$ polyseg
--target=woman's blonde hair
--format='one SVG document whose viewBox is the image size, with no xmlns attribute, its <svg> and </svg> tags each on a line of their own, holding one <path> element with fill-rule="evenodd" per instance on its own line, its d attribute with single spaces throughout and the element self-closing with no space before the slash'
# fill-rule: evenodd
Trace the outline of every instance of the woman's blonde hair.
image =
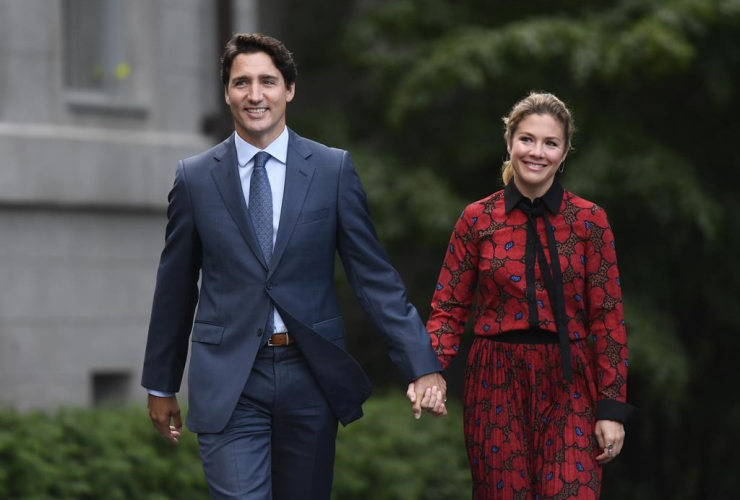
<svg viewBox="0 0 740 500">
<path fill-rule="evenodd" d="M 575 128 L 571 113 L 563 102 L 552 94 L 547 93 L 531 92 L 529 95 L 515 104 L 508 116 L 502 118 L 505 125 L 505 132 L 504 136 L 507 146 L 510 147 L 512 139 L 521 121 L 528 116 L 534 114 L 551 116 L 561 124 L 563 128 L 566 154 L 571 148 L 571 141 Z M 502 178 L 505 185 L 509 183 L 513 176 L 513 169 L 510 159 L 506 159 L 502 167 Z"/>
</svg>

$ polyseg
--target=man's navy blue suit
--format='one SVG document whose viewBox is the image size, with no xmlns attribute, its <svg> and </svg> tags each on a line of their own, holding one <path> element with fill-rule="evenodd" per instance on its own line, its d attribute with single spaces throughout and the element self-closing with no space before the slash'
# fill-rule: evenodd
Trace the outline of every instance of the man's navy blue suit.
<svg viewBox="0 0 740 500">
<path fill-rule="evenodd" d="M 302 138 L 290 130 L 285 188 L 278 233 L 269 267 L 261 253 L 242 192 L 233 135 L 212 149 L 178 163 L 174 186 L 169 197 L 166 242 L 158 271 L 142 381 L 142 385 L 150 390 L 177 392 L 180 387 L 189 345 L 192 345 L 189 372 L 189 408 L 186 424 L 191 431 L 204 435 L 222 432 L 249 391 L 250 384 L 259 378 L 254 372 L 255 359 L 273 355 L 265 349 L 296 349 L 302 358 L 299 376 L 314 379 L 335 420 L 346 425 L 362 416 L 361 404 L 370 396 L 370 383 L 359 365 L 345 350 L 345 327 L 338 308 L 334 278 L 335 256 L 338 252 L 349 280 L 363 308 L 380 333 L 394 363 L 408 381 L 441 369 L 416 309 L 409 303 L 404 285 L 379 244 L 369 213 L 365 194 L 348 153 Z M 298 347 L 264 348 L 270 300 L 274 303 Z M 328 467 L 333 467 L 333 447 Z M 273 431 L 273 440 L 281 438 Z"/>
</svg>

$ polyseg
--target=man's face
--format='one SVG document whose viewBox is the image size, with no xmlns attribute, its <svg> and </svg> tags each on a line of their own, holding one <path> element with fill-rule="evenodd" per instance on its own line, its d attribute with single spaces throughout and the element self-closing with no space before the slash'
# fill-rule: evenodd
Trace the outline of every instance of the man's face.
<svg viewBox="0 0 740 500">
<path fill-rule="evenodd" d="M 283 76 L 265 52 L 239 54 L 233 61 L 227 89 L 225 91 L 225 99 L 231 110 L 237 132 L 242 139 L 256 147 L 263 149 L 278 137 L 284 128 L 286 105 L 294 98 L 295 84 L 287 89 Z"/>
</svg>

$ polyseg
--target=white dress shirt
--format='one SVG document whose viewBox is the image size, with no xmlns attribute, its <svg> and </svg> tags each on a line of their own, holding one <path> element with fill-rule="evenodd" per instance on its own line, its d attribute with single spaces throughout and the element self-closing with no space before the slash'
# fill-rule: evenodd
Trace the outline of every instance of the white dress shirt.
<svg viewBox="0 0 740 500">
<path fill-rule="evenodd" d="M 235 140 L 237 159 L 244 198 L 248 208 L 251 177 L 254 167 L 254 157 L 259 151 L 265 151 L 271 155 L 265 166 L 270 184 L 272 194 L 273 214 L 273 249 L 275 244 L 281 213 L 285 183 L 288 144 L 289 136 L 287 126 L 282 133 L 270 144 L 263 150 L 259 149 L 245 141 L 236 133 Z M 279 333 L 287 332 L 287 328 L 277 310 L 274 309 L 274 332 Z"/>
<path fill-rule="evenodd" d="M 270 156 L 265 166 L 270 184 L 272 194 L 273 214 L 273 249 L 275 244 L 280 218 L 284 193 L 289 135 L 287 127 L 285 127 L 282 133 L 270 144 L 263 151 L 245 141 L 236 133 L 234 134 L 239 174 L 243 193 L 248 208 L 249 204 L 249 197 L 251 177 L 254 167 L 254 157 L 259 151 L 269 152 Z M 279 333 L 287 332 L 287 328 L 277 310 L 274 308 L 274 332 Z M 171 393 L 153 390 L 148 390 L 149 394 L 160 397 L 171 397 L 176 393 Z"/>
</svg>

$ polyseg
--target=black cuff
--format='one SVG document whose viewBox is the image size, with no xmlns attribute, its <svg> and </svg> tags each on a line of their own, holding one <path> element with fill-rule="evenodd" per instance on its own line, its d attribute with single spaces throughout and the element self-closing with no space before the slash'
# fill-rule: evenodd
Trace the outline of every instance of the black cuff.
<svg viewBox="0 0 740 500">
<path fill-rule="evenodd" d="M 596 412 L 595 416 L 596 420 L 610 420 L 624 423 L 628 421 L 631 416 L 637 412 L 637 408 L 627 403 L 623 403 L 616 400 L 605 399 L 597 401 Z"/>
</svg>

